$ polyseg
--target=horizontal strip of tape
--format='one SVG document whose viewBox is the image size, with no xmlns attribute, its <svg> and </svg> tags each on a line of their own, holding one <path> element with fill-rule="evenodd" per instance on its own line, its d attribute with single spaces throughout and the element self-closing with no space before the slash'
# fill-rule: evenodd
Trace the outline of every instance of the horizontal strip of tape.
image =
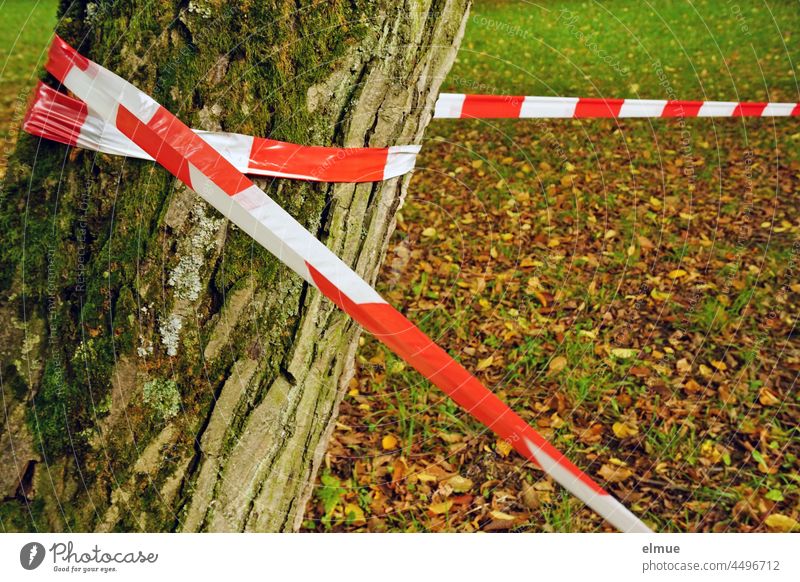
<svg viewBox="0 0 800 582">
<path fill-rule="evenodd" d="M 251 175 L 270 176 L 314 181 L 359 183 L 385 180 L 405 174 L 413 170 L 420 145 L 404 145 L 385 148 L 341 148 L 297 145 L 292 143 L 234 133 L 193 130 L 206 142 L 219 152 L 239 171 Z M 40 82 L 33 95 L 23 125 L 24 130 L 34 135 L 67 144 L 105 153 L 152 160 L 150 156 L 120 132 L 113 123 L 107 122 L 90 111 L 85 104 Z"/>
<path fill-rule="evenodd" d="M 346 148 L 306 146 L 236 133 L 193 130 L 207 143 L 216 149 L 239 171 L 248 174 L 314 181 L 355 183 L 380 181 L 403 175 L 413 170 L 421 146 L 404 145 L 381 148 Z M 484 95 L 441 94 L 435 106 L 434 118 L 609 118 L 787 116 L 800 116 L 800 103 L 753 103 L 619 99 Z M 67 144 L 105 153 L 152 160 L 150 156 L 121 134 L 114 125 L 94 115 L 80 101 L 39 83 L 30 104 L 23 126 L 24 130 L 34 135 Z"/>
<path fill-rule="evenodd" d="M 800 103 L 735 102 L 588 98 L 493 95 L 444 94 L 437 99 L 434 118 L 543 118 L 658 118 L 681 117 L 780 117 L 800 115 Z"/>
<path fill-rule="evenodd" d="M 82 56 L 56 35 L 50 48 L 46 69 L 88 106 L 88 110 L 107 123 L 114 124 L 119 131 L 312 285 L 443 391 L 470 414 L 512 445 L 522 455 L 535 463 L 621 531 L 644 532 L 650 531 L 641 521 L 577 467 L 422 331 L 382 299 L 374 289 L 210 145 L 154 100 L 123 79 Z"/>
</svg>

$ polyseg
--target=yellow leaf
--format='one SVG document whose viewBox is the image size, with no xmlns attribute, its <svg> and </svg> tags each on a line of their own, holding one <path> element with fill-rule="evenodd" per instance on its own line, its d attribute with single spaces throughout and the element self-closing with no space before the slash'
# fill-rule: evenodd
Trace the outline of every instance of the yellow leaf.
<svg viewBox="0 0 800 582">
<path fill-rule="evenodd" d="M 713 367 L 720 371 L 724 371 L 727 370 L 727 366 L 724 362 L 720 361 L 711 360 L 710 362 Z"/>
<path fill-rule="evenodd" d="M 761 388 L 759 396 L 759 401 L 762 405 L 767 406 L 773 406 L 777 405 L 781 402 L 773 392 L 766 387 Z"/>
<path fill-rule="evenodd" d="M 635 349 L 627 348 L 614 348 L 610 350 L 613 357 L 621 359 L 629 359 L 634 357 L 638 354 L 639 350 Z"/>
<path fill-rule="evenodd" d="M 484 359 L 480 360 L 479 361 L 476 370 L 479 371 L 485 370 L 491 366 L 493 362 L 493 356 L 490 356 Z"/>
<path fill-rule="evenodd" d="M 496 448 L 499 454 L 504 457 L 507 457 L 513 449 L 511 444 L 504 440 L 497 440 L 496 444 Z"/>
<path fill-rule="evenodd" d="M 437 232 L 436 228 L 432 227 L 428 227 L 423 230 L 422 235 L 424 237 L 431 238 L 429 237 L 434 237 L 437 233 Z"/>
<path fill-rule="evenodd" d="M 483 160 L 474 160 L 471 162 L 471 166 L 475 169 L 479 169 L 483 164 Z"/>
<path fill-rule="evenodd" d="M 650 203 L 653 208 L 657 210 L 661 208 L 662 206 L 662 201 L 659 199 L 651 196 L 649 200 Z"/>
<path fill-rule="evenodd" d="M 625 438 L 637 435 L 639 431 L 638 428 L 635 424 L 629 423 L 617 422 L 613 424 L 612 429 L 615 435 L 619 438 Z"/>
<path fill-rule="evenodd" d="M 718 463 L 722 458 L 722 453 L 714 442 L 710 440 L 705 440 L 702 444 L 700 448 L 700 453 L 702 457 L 708 460 L 712 463 Z"/>
<path fill-rule="evenodd" d="M 625 467 L 618 466 L 611 464 L 604 464 L 598 471 L 599 475 L 608 482 L 615 483 L 624 481 L 633 475 L 632 471 Z"/>
<path fill-rule="evenodd" d="M 398 441 L 396 437 L 392 435 L 387 435 L 382 438 L 381 444 L 384 450 L 392 450 L 397 447 Z"/>
<path fill-rule="evenodd" d="M 686 276 L 688 274 L 685 270 L 681 269 L 677 269 L 673 270 L 668 273 L 668 277 L 671 279 L 675 279 Z"/>
<path fill-rule="evenodd" d="M 765 524 L 772 529 L 783 532 L 790 532 L 799 528 L 800 528 L 800 524 L 793 518 L 780 514 L 772 514 L 765 519 Z"/>
<path fill-rule="evenodd" d="M 550 361 L 549 368 L 550 372 L 556 373 L 562 370 L 566 367 L 567 363 L 567 358 L 563 356 L 557 356 Z"/>
<path fill-rule="evenodd" d="M 355 525 L 362 525 L 366 524 L 365 516 L 363 511 L 357 504 L 351 503 L 345 504 L 344 512 L 346 519 L 351 523 Z"/>
<path fill-rule="evenodd" d="M 448 500 L 443 502 L 438 503 L 434 503 L 429 506 L 429 511 L 436 515 L 440 515 L 448 512 L 452 506 L 453 502 Z"/>
<path fill-rule="evenodd" d="M 508 521 L 514 520 L 515 518 L 514 516 L 497 510 L 492 510 L 494 511 L 490 511 L 490 516 L 497 520 Z"/>
<path fill-rule="evenodd" d="M 664 301 L 669 299 L 670 295 L 669 293 L 658 291 L 660 290 L 653 288 L 650 293 L 651 297 L 657 301 Z"/>
<path fill-rule="evenodd" d="M 616 231 L 612 229 L 605 232 L 604 237 L 605 240 L 609 240 L 617 235 L 617 231 Z"/>
<path fill-rule="evenodd" d="M 446 482 L 456 493 L 464 493 L 470 490 L 473 486 L 473 481 L 467 478 L 457 475 L 448 479 Z"/>
</svg>

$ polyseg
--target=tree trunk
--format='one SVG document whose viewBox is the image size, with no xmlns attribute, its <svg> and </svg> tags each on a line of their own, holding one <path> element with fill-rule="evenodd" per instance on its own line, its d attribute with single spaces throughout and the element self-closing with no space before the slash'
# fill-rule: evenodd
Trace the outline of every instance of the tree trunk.
<svg viewBox="0 0 800 582">
<path fill-rule="evenodd" d="M 10 162 L 0 201 L 0 226 L 6 238 L 0 252 L 2 395 L 7 424 L 0 440 L 0 527 L 5 530 L 280 531 L 297 529 L 335 419 L 342 389 L 350 381 L 359 328 L 346 316 L 155 164 L 80 151 L 22 135 Z M 193 127 L 253 134 L 311 145 L 382 146 L 420 142 L 441 82 L 451 65 L 464 28 L 469 0 L 413 0 L 225 3 L 220 0 L 109 2 L 63 2 L 58 33 L 84 54 L 136 84 Z M 408 177 L 375 184 L 314 184 L 283 180 L 259 180 L 259 185 L 369 281 L 374 281 L 408 183 Z"/>
</svg>

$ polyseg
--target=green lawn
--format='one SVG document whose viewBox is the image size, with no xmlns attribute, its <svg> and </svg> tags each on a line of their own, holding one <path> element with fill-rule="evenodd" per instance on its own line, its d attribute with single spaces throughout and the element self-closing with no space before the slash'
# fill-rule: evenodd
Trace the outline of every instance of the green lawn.
<svg viewBox="0 0 800 582">
<path fill-rule="evenodd" d="M 797 211 L 800 127 L 796 119 L 691 119 L 683 120 L 515 120 L 433 121 L 381 277 L 380 290 L 594 477 L 660 531 L 776 531 L 798 519 L 798 377 L 800 354 L 797 333 L 800 216 Z M 800 101 L 795 64 L 800 61 L 796 4 L 748 2 L 617 2 L 476 2 L 458 58 L 442 89 L 447 92 L 686 99 Z M 606 525 L 515 455 L 369 337 L 359 354 L 360 369 L 345 402 L 306 528 L 319 530 L 472 531 L 514 530 L 597 531 Z"/>
<path fill-rule="evenodd" d="M 0 29 L 0 139 L 3 149 L 0 159 L 0 176 L 4 171 L 6 158 L 13 144 L 13 136 L 24 115 L 29 95 L 38 77 L 56 21 L 56 1 L 50 0 L 33 2 L 21 0 L 0 0 L 0 14 L 2 18 Z"/>
</svg>

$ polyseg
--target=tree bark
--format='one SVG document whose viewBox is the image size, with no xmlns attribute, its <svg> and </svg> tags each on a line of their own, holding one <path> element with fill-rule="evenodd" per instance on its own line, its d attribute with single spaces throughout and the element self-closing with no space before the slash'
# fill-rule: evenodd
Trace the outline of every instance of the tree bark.
<svg viewBox="0 0 800 582">
<path fill-rule="evenodd" d="M 342 390 L 351 378 L 359 328 L 345 315 L 155 164 L 84 152 L 22 135 L 10 161 L 0 201 L 0 226 L 6 237 L 0 253 L 2 393 L 6 427 L 0 439 L 0 527 L 5 530 L 196 531 L 281 531 L 298 529 L 335 418 Z M 192 127 L 253 134 L 311 145 L 380 146 L 420 142 L 441 82 L 452 63 L 463 32 L 469 0 L 413 0 L 226 3 L 218 0 L 63 2 L 58 33 L 80 51 L 145 90 Z M 283 180 L 260 180 L 258 184 L 370 282 L 375 280 L 409 177 L 372 184 L 314 184 Z"/>
</svg>

